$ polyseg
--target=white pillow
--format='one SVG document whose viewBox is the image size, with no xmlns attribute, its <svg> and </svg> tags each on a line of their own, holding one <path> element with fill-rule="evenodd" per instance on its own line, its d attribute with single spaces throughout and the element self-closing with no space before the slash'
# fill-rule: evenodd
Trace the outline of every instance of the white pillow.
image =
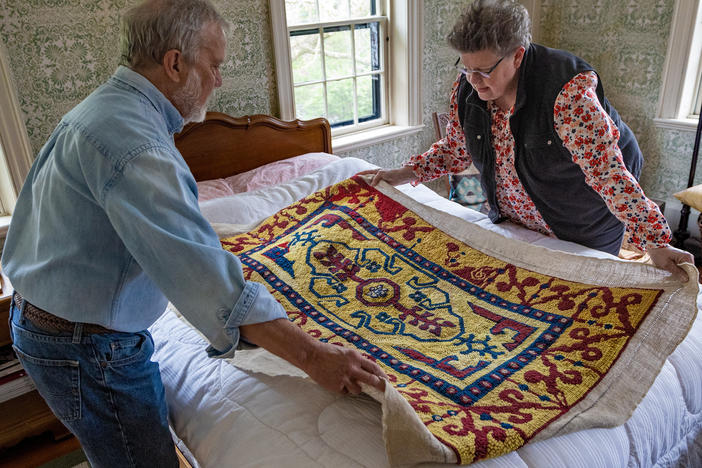
<svg viewBox="0 0 702 468">
<path fill-rule="evenodd" d="M 378 167 L 359 158 L 347 157 L 331 163 L 319 169 L 285 183 L 263 188 L 257 190 L 201 202 L 200 209 L 205 218 L 211 223 L 239 224 L 241 225 L 256 224 L 283 208 L 321 189 L 346 179 L 361 171 Z"/>
</svg>

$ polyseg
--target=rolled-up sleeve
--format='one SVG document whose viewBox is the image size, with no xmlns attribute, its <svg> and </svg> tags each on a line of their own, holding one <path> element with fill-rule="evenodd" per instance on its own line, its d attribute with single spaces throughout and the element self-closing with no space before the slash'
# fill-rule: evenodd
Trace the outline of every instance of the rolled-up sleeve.
<svg viewBox="0 0 702 468">
<path fill-rule="evenodd" d="M 280 313 L 282 309 L 280 305 L 266 289 L 260 283 L 252 282 L 247 282 L 238 300 L 231 311 L 223 311 L 222 317 L 225 321 L 224 327 L 227 335 L 231 338 L 232 346 L 227 349 L 218 349 L 212 346 L 208 347 L 207 352 L 210 357 L 232 357 L 242 342 L 239 329 L 240 326 L 270 321 L 281 318 L 287 318 L 286 312 Z"/>
</svg>

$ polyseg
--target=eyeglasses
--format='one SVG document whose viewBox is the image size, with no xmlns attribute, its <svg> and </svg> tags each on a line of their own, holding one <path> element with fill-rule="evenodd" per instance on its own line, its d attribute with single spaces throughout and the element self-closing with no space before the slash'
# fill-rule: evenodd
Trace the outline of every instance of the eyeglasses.
<svg viewBox="0 0 702 468">
<path fill-rule="evenodd" d="M 489 70 L 485 71 L 472 70 L 465 67 L 460 63 L 460 57 L 454 65 L 459 72 L 463 74 L 468 78 L 469 78 L 471 74 L 475 73 L 479 75 L 483 78 L 489 78 L 490 75 L 506 56 L 506 54 L 496 62 Z"/>
</svg>

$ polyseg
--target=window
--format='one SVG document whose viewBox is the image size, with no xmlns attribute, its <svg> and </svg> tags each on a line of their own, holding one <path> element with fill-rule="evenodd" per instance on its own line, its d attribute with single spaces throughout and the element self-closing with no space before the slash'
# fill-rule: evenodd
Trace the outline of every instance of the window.
<svg viewBox="0 0 702 468">
<path fill-rule="evenodd" d="M 295 112 L 296 118 L 309 119 L 322 115 L 328 119 L 332 128 L 353 130 L 365 123 L 385 123 L 385 54 L 383 49 L 387 17 L 379 14 L 375 0 L 344 0 L 337 2 L 314 0 L 285 0 L 285 6 L 290 48 Z"/>
<path fill-rule="evenodd" d="M 421 27 L 423 2 L 399 0 L 270 0 L 276 59 L 276 66 L 281 115 L 284 120 L 326 117 L 332 127 L 335 151 L 362 145 L 361 140 L 370 138 L 374 144 L 383 138 L 421 130 L 421 102 L 419 89 L 421 58 Z"/>
<path fill-rule="evenodd" d="M 702 12 L 699 0 L 676 1 L 664 72 L 663 85 L 656 124 L 660 127 L 694 131 L 700 116 L 700 109 L 702 102 Z"/>
</svg>

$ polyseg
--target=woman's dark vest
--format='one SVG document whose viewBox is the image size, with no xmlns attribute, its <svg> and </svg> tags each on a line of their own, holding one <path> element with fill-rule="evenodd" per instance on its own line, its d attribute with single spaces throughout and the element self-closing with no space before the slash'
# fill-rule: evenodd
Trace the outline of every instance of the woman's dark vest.
<svg viewBox="0 0 702 468">
<path fill-rule="evenodd" d="M 609 210 L 601 196 L 586 183 L 584 174 L 579 166 L 572 161 L 572 155 L 564 146 L 554 127 L 553 105 L 564 85 L 580 72 L 594 70 L 587 62 L 567 52 L 531 44 L 526 52 L 519 70 L 519 79 L 514 112 L 510 119 L 510 126 L 515 142 L 515 166 L 519 179 L 545 221 L 559 239 L 571 241 L 616 255 L 620 249 L 625 227 Z M 504 220 L 496 202 L 495 153 L 490 140 L 491 119 L 486 105 L 463 76 L 458 88 L 458 114 L 465 134 L 466 146 L 481 176 L 481 183 L 491 207 L 490 218 L 495 224 Z M 605 97 L 603 89 L 598 76 L 597 96 L 621 134 L 618 144 L 627 168 L 638 181 L 640 175 L 643 158 L 634 135 Z"/>
</svg>

